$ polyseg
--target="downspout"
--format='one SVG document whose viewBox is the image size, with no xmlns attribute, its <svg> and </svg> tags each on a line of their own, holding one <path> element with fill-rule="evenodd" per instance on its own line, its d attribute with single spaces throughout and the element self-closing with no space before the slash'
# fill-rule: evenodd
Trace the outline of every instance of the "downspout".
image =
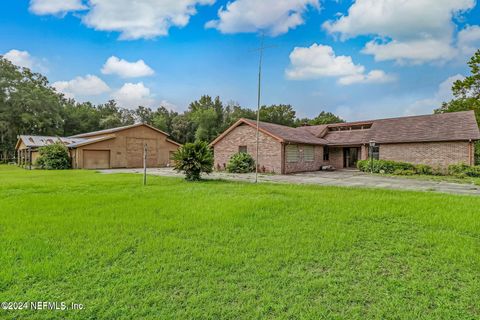
<svg viewBox="0 0 480 320">
<path fill-rule="evenodd" d="M 285 160 L 286 162 L 285 153 L 285 145 L 282 141 L 281 144 L 281 174 L 284 175 L 285 173 Z"/>
</svg>

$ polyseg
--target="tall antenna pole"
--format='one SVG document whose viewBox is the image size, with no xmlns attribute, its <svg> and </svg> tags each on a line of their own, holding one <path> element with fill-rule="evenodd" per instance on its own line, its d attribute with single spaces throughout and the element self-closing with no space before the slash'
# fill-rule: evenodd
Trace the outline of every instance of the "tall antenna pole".
<svg viewBox="0 0 480 320">
<path fill-rule="evenodd" d="M 259 127 L 260 115 L 261 93 L 261 77 L 262 65 L 264 46 L 264 34 L 262 34 L 260 52 L 259 62 L 258 81 L 257 103 L 257 111 L 256 132 L 256 151 L 255 172 L 255 183 L 259 182 L 258 181 L 259 153 Z"/>
</svg>

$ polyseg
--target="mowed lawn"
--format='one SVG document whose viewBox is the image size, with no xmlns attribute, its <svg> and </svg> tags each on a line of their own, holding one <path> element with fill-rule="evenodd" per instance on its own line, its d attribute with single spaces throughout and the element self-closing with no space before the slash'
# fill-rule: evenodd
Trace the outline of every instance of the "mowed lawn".
<svg viewBox="0 0 480 320">
<path fill-rule="evenodd" d="M 216 181 L 189 183 L 177 178 L 149 177 L 149 185 L 143 188 L 140 175 L 104 175 L 90 171 L 29 171 L 10 166 L 0 166 L 0 301 L 64 301 L 84 304 L 84 310 L 55 311 L 45 310 L 0 311 L 0 318 L 31 319 L 272 319 L 480 319 L 480 198 L 440 194 L 293 185 L 253 184 Z"/>
</svg>

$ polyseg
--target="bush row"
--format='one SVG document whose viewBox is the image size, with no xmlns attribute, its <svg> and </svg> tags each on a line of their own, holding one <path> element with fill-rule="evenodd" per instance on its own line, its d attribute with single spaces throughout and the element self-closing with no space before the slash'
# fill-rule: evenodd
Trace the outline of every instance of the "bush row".
<svg viewBox="0 0 480 320">
<path fill-rule="evenodd" d="M 357 164 L 358 169 L 364 172 L 383 173 L 399 175 L 409 175 L 422 174 L 426 175 L 439 174 L 433 168 L 427 165 L 419 164 L 421 165 L 416 165 L 409 163 L 403 162 L 399 162 L 387 160 L 360 160 Z"/>
<path fill-rule="evenodd" d="M 455 176 L 460 177 L 480 177 L 480 166 L 469 166 L 465 164 L 459 164 L 455 165 L 450 165 L 448 169 L 448 173 Z"/>
<path fill-rule="evenodd" d="M 444 175 L 446 174 L 458 177 L 480 177 L 480 166 L 471 166 L 464 164 L 449 165 L 448 171 L 442 171 L 423 164 L 416 165 L 409 163 L 384 160 L 361 160 L 357 164 L 358 170 L 365 172 L 382 173 L 398 175 L 415 175 L 419 174 L 424 175 Z"/>
</svg>

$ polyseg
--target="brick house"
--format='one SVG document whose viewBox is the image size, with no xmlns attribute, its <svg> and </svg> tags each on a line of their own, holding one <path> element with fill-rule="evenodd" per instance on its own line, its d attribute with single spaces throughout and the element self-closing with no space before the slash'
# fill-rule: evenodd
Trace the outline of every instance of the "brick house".
<svg viewBox="0 0 480 320">
<path fill-rule="evenodd" d="M 284 174 L 319 170 L 321 166 L 331 165 L 338 169 L 345 168 L 355 168 L 358 160 L 368 159 L 370 152 L 369 142 L 376 141 L 372 151 L 373 158 L 429 165 L 435 168 L 445 168 L 452 164 L 462 163 L 474 165 L 474 142 L 480 139 L 480 134 L 473 110 L 453 113 L 426 115 L 322 125 L 295 128 L 264 122 L 259 123 L 259 157 L 258 166 L 261 171 Z M 242 118 L 230 127 L 211 143 L 214 149 L 215 166 L 216 170 L 224 170 L 231 156 L 238 152 L 247 152 L 256 158 L 256 121 Z"/>
</svg>

